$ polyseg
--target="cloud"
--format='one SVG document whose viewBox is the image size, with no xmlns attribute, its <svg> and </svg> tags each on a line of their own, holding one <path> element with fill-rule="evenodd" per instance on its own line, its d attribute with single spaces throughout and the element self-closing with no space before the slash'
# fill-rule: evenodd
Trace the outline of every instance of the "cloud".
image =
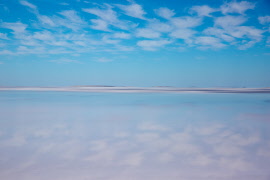
<svg viewBox="0 0 270 180">
<path fill-rule="evenodd" d="M 219 28 L 215 27 L 210 27 L 206 29 L 202 32 L 207 35 L 212 35 L 217 37 L 227 42 L 231 42 L 235 40 L 235 38 L 228 34 L 227 33 L 224 29 Z"/>
<path fill-rule="evenodd" d="M 140 130 L 149 131 L 166 131 L 170 130 L 166 127 L 159 124 L 157 124 L 148 122 L 146 123 L 142 123 L 139 127 Z"/>
<path fill-rule="evenodd" d="M 116 32 L 118 33 L 114 33 L 112 36 L 113 38 L 126 39 L 130 39 L 131 37 L 132 36 L 128 33 L 120 32 Z"/>
<path fill-rule="evenodd" d="M 19 46 L 17 49 L 16 55 L 17 54 L 45 54 L 46 52 L 44 47 L 38 47 L 32 46 L 34 47 Z"/>
<path fill-rule="evenodd" d="M 213 37 L 207 36 L 203 36 L 201 37 L 197 37 L 195 41 L 193 42 L 196 44 L 202 47 L 203 48 L 222 48 L 226 46 L 226 45 L 221 42 L 220 39 Z"/>
<path fill-rule="evenodd" d="M 4 39 L 7 40 L 8 39 L 7 34 L 1 33 L 0 34 L 0 39 Z"/>
<path fill-rule="evenodd" d="M 173 30 L 173 26 L 169 23 L 168 22 L 166 23 L 160 22 L 159 20 L 155 19 L 150 21 L 149 22 L 149 23 L 147 27 L 150 29 L 151 29 L 157 32 L 163 32 L 161 33 L 170 32 Z"/>
<path fill-rule="evenodd" d="M 260 16 L 262 17 L 258 17 L 259 22 L 264 25 L 265 24 L 269 24 L 270 22 L 270 16 Z"/>
<path fill-rule="evenodd" d="M 238 46 L 238 49 L 243 50 L 249 48 L 253 46 L 262 39 L 263 35 L 262 35 L 264 31 L 251 26 L 243 26 L 242 24 L 246 22 L 247 18 L 243 16 L 237 16 L 225 15 L 227 16 L 218 17 L 214 19 L 214 21 L 215 27 L 205 29 L 203 32 L 209 35 L 213 35 L 224 40 L 225 41 L 230 42 L 234 42 L 234 44 Z"/>
<path fill-rule="evenodd" d="M 38 18 L 41 24 L 48 28 L 48 26 L 52 27 L 56 27 L 57 25 L 54 21 L 54 19 L 48 16 L 44 15 L 39 15 Z"/>
<path fill-rule="evenodd" d="M 246 11 L 250 9 L 254 9 L 255 8 L 255 4 L 250 2 L 244 1 L 239 2 L 235 1 L 231 1 L 233 2 L 229 2 L 222 5 L 221 8 L 220 7 L 222 13 L 225 14 L 233 13 L 244 14 L 245 12 Z"/>
<path fill-rule="evenodd" d="M 130 153 L 128 154 L 124 157 L 123 158 L 122 164 L 124 165 L 135 166 L 139 166 L 142 162 L 144 158 L 143 153 L 139 152 L 133 152 L 135 153 Z"/>
<path fill-rule="evenodd" d="M 186 28 L 182 29 L 178 29 L 174 31 L 169 35 L 172 37 L 182 39 L 190 39 L 196 32 L 196 31 L 189 29 Z"/>
<path fill-rule="evenodd" d="M 72 23 L 80 24 L 84 24 L 85 22 L 80 18 L 82 17 L 78 16 L 77 12 L 73 10 L 64 10 L 66 11 L 62 11 L 58 13 L 60 14 L 70 21 Z"/>
<path fill-rule="evenodd" d="M 109 58 L 101 57 L 103 58 L 99 58 L 98 57 L 97 62 L 102 62 L 102 63 L 114 61 L 111 59 L 107 59 Z"/>
<path fill-rule="evenodd" d="M 202 24 L 202 19 L 197 17 L 185 16 L 183 17 L 176 17 L 171 19 L 170 21 L 175 27 L 180 28 L 191 28 L 196 27 Z"/>
<path fill-rule="evenodd" d="M 37 6 L 36 6 L 32 4 L 27 1 L 23 0 L 21 0 L 19 1 L 21 5 L 25 6 L 33 10 L 35 14 L 36 12 L 37 14 Z"/>
<path fill-rule="evenodd" d="M 139 46 L 146 50 L 153 51 L 157 50 L 157 48 L 159 48 L 171 43 L 172 43 L 172 41 L 166 40 L 141 40 L 143 41 L 138 41 L 137 44 Z"/>
<path fill-rule="evenodd" d="M 24 33 L 27 27 L 27 25 L 20 22 L 12 23 L 10 23 L 4 22 L 0 24 L 0 27 L 8 29 L 11 29 L 15 34 L 19 34 Z"/>
<path fill-rule="evenodd" d="M 27 142 L 26 137 L 23 137 L 25 136 L 18 134 L 13 135 L 11 138 L 8 139 L 5 139 L 5 140 L 1 142 L 0 146 L 7 146 L 16 147 L 20 147 L 26 144 Z"/>
<path fill-rule="evenodd" d="M 144 50 L 155 50 L 168 44 L 173 44 L 169 47 L 176 49 L 176 46 L 187 47 L 197 47 L 209 49 L 217 45 L 216 48 L 229 47 L 235 47 L 241 50 L 253 47 L 267 36 L 268 25 L 270 22 L 270 16 L 262 16 L 257 18 L 260 23 L 267 26 L 261 29 L 252 25 L 254 17 L 249 17 L 246 13 L 247 10 L 255 8 L 255 4 L 245 1 L 238 2 L 236 1 L 225 3 L 218 9 L 207 5 L 195 6 L 191 7 L 188 15 L 175 17 L 176 11 L 165 7 L 156 8 L 150 18 L 145 17 L 147 13 L 142 6 L 132 1 L 128 5 L 122 4 L 88 4 L 88 8 L 84 8 L 80 10 L 76 11 L 72 9 L 66 10 L 61 10 L 47 14 L 41 14 L 38 10 L 37 6 L 25 0 L 19 0 L 18 3 L 29 9 L 29 12 L 34 14 L 36 19 L 27 22 L 23 19 L 19 22 L 10 22 L 0 21 L 0 27 L 6 29 L 0 34 L 2 53 L 4 55 L 26 54 L 49 53 L 83 53 L 95 51 L 128 51 L 135 50 L 136 45 L 140 47 Z M 150 40 L 142 40 L 142 38 L 147 38 Z M 148 21 L 141 21 L 137 19 L 142 19 Z M 268 41 L 264 41 L 268 47 Z M 31 50 L 38 50 L 32 53 Z M 206 19 L 205 17 L 212 17 Z"/>
<path fill-rule="evenodd" d="M 143 19 L 143 20 L 146 19 L 144 16 L 146 13 L 143 9 L 141 5 L 134 3 L 133 3 L 129 5 L 123 5 L 119 4 L 115 5 L 122 10 L 123 10 L 126 15 L 136 18 Z"/>
<path fill-rule="evenodd" d="M 190 13 L 195 13 L 199 16 L 205 16 L 212 17 L 211 13 L 216 12 L 217 10 L 212 8 L 207 5 L 202 5 L 204 6 L 194 6 L 190 9 Z"/>
<path fill-rule="evenodd" d="M 59 58 L 61 59 L 50 60 L 50 62 L 61 64 L 74 63 L 79 63 L 79 61 L 70 59 L 63 58 Z"/>
<path fill-rule="evenodd" d="M 14 53 L 12 51 L 8 50 L 2 50 L 1 52 L 0 50 L 0 55 L 14 55 Z"/>
<path fill-rule="evenodd" d="M 108 27 L 109 24 L 105 21 L 101 19 L 94 19 L 90 21 L 94 24 L 90 26 L 92 27 L 91 28 L 93 29 L 105 31 L 110 31 Z"/>
<path fill-rule="evenodd" d="M 46 31 L 36 32 L 34 33 L 32 37 L 34 39 L 45 41 L 53 41 L 55 38 L 51 32 L 44 30 Z"/>
<path fill-rule="evenodd" d="M 224 29 L 229 28 L 230 28 L 241 25 L 242 24 L 247 21 L 247 18 L 246 18 L 242 16 L 232 16 L 228 15 L 226 16 L 218 17 L 214 19 L 215 26 L 218 26 L 224 28 Z"/>
<path fill-rule="evenodd" d="M 169 9 L 165 7 L 161 7 L 161 8 L 154 10 L 157 15 L 165 19 L 169 19 L 173 17 L 175 15 L 174 11 Z"/>
<path fill-rule="evenodd" d="M 129 25 L 126 22 L 122 21 L 119 20 L 116 12 L 112 10 L 112 7 L 108 5 L 106 5 L 106 7 L 102 9 L 98 8 L 95 8 L 81 9 L 85 12 L 95 15 L 101 19 L 91 19 L 91 21 L 93 24 L 91 27 L 94 29 L 106 31 L 110 31 L 111 30 L 107 27 L 110 25 L 111 25 L 118 28 L 126 30 L 129 29 Z"/>
<path fill-rule="evenodd" d="M 142 29 L 137 29 L 136 34 L 137 37 L 152 38 L 159 38 L 161 35 L 162 34 L 151 29 L 145 28 L 140 28 Z"/>
</svg>

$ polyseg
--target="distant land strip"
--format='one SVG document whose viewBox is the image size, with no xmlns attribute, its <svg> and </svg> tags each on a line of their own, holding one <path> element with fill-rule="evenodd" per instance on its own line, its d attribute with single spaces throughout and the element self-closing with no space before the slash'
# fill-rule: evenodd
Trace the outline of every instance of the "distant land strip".
<svg viewBox="0 0 270 180">
<path fill-rule="evenodd" d="M 8 87 L 0 86 L 0 91 L 50 91 L 71 92 L 87 92 L 100 93 L 98 92 L 105 93 L 270 93 L 270 87 L 260 88 L 187 88 L 169 87 L 165 86 L 163 87 L 159 86 L 155 87 L 135 87 L 105 86 L 81 86 L 59 87 Z"/>
</svg>

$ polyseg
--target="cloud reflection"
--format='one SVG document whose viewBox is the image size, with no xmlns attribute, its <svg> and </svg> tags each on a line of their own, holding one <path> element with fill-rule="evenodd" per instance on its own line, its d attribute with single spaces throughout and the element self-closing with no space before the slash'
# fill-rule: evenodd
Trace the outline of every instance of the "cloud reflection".
<svg viewBox="0 0 270 180">
<path fill-rule="evenodd" d="M 239 120 L 239 114 L 248 113 L 252 108 L 248 108 L 235 112 L 230 103 L 224 113 L 224 108 L 220 108 L 220 112 L 213 113 L 207 104 L 199 108 L 191 106 L 175 105 L 175 108 L 165 108 L 158 106 L 151 106 L 152 102 L 148 102 L 149 106 L 140 105 L 123 108 L 123 106 L 103 106 L 99 107 L 87 106 L 58 106 L 45 104 L 16 107 L 17 116 L 11 116 L 12 105 L 8 111 L 0 110 L 1 114 L 9 121 L 2 120 L 0 128 L 0 178 L 7 180 L 19 179 L 26 180 L 43 180 L 47 179 L 58 180 L 63 179 L 67 180 L 104 179 L 116 180 L 127 179 L 153 179 L 157 180 L 166 179 L 257 179 L 266 180 L 270 175 L 267 168 L 270 164 L 269 143 L 270 134 L 259 127 Z M 217 120 L 215 113 L 225 115 Z M 268 122 L 257 121 L 269 127 Z M 196 109 L 196 113 L 188 113 Z M 219 106 L 225 106 L 221 102 Z M 249 118 L 256 118 L 254 115 Z M 230 118 L 230 122 L 225 120 Z M 233 114 L 229 116 L 224 114 Z"/>
</svg>

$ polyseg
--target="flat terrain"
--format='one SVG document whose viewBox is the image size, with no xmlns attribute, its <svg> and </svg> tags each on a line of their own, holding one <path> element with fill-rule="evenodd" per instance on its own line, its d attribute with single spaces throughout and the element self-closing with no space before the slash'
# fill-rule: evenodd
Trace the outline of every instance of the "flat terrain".
<svg viewBox="0 0 270 180">
<path fill-rule="evenodd" d="M 269 87 L 261 88 L 188 88 L 166 87 L 134 87 L 102 86 L 71 86 L 69 87 L 0 87 L 0 91 L 57 91 L 78 92 L 98 92 L 119 93 L 270 93 L 270 89 Z"/>
</svg>

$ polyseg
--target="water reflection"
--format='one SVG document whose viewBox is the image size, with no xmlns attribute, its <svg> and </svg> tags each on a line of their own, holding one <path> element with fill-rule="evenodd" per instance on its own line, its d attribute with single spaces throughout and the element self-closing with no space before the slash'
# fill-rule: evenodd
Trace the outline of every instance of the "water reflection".
<svg viewBox="0 0 270 180">
<path fill-rule="evenodd" d="M 54 93 L 13 93 L 1 93 L 0 111 L 1 115 L 0 128 L 0 179 L 11 180 L 64 180 L 88 180 L 93 179 L 116 180 L 141 180 L 148 179 L 158 180 L 169 179 L 173 180 L 198 179 L 257 179 L 266 180 L 270 178 L 269 168 L 270 164 L 270 104 L 264 102 L 270 95 L 226 95 L 204 94 L 198 95 L 183 94 L 179 95 L 149 94 L 86 94 L 70 93 L 66 94 Z"/>
</svg>

